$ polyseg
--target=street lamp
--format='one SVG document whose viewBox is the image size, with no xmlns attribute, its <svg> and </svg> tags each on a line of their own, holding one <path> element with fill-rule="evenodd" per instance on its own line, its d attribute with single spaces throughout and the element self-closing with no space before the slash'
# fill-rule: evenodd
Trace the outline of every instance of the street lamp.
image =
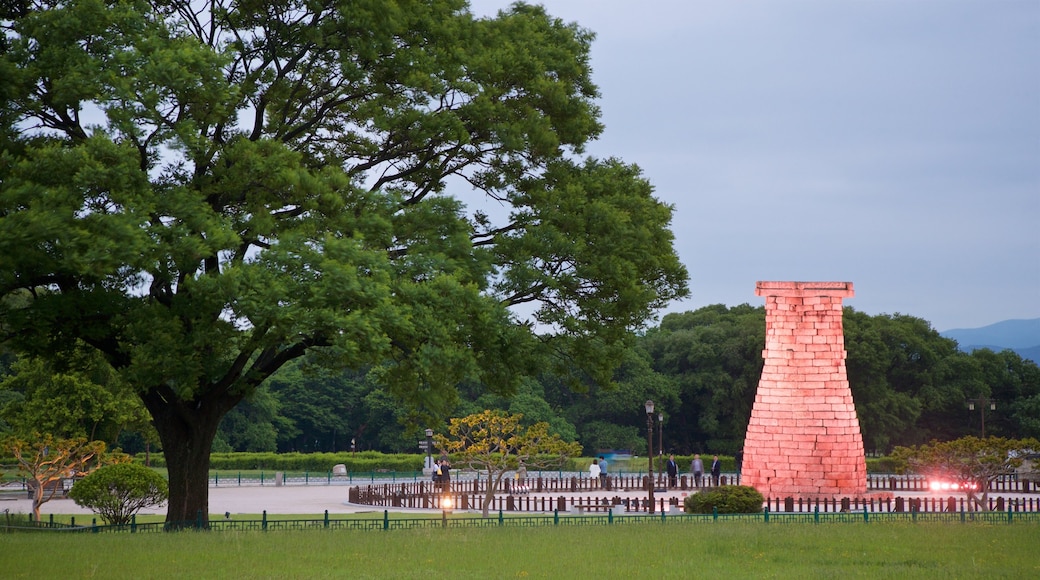
<svg viewBox="0 0 1040 580">
<path fill-rule="evenodd" d="M 653 461 L 652 439 L 653 429 L 653 422 L 654 404 L 652 400 L 647 400 L 645 404 L 645 410 L 647 415 L 648 435 L 648 475 L 649 473 L 648 486 L 649 513 L 653 515 L 655 511 L 654 498 Z"/>
<path fill-rule="evenodd" d="M 658 422 L 659 438 L 658 455 L 663 457 L 663 413 L 659 412 L 658 415 Z"/>
<path fill-rule="evenodd" d="M 453 508 L 453 503 L 452 499 L 450 495 L 443 495 L 440 503 L 442 511 L 442 527 L 447 527 L 448 515 L 452 512 Z"/>
<path fill-rule="evenodd" d="M 426 442 L 427 457 L 426 464 L 426 468 L 432 469 L 432 441 L 433 431 L 430 427 L 425 430 Z"/>
<path fill-rule="evenodd" d="M 987 408 L 991 411 L 995 411 L 996 407 L 995 402 L 987 397 L 981 397 L 967 401 L 968 405 L 969 411 L 974 411 L 978 407 L 980 413 L 981 427 L 981 438 L 985 439 L 985 411 Z"/>
</svg>

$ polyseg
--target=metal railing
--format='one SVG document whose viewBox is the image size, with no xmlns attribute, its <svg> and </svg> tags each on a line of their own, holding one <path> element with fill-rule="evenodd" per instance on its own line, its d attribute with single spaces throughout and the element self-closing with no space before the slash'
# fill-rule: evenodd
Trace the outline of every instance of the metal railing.
<svg viewBox="0 0 1040 580">
<path fill-rule="evenodd" d="M 391 518 L 386 510 L 381 519 L 333 519 L 327 511 L 320 518 L 282 519 L 268 519 L 265 511 L 260 519 L 204 520 L 200 515 L 196 520 L 176 523 L 136 523 L 136 519 L 127 525 L 98 525 L 95 518 L 90 525 L 76 525 L 75 520 L 68 524 L 57 524 L 53 522 L 25 522 L 15 525 L 0 525 L 6 532 L 35 531 L 94 533 L 150 533 L 170 531 L 252 531 L 323 530 L 400 530 L 450 527 L 455 528 L 583 526 L 659 524 L 684 525 L 739 523 L 776 524 L 900 523 L 997 524 L 1040 524 L 1040 512 L 993 511 L 989 512 L 927 512 L 923 511 L 893 512 L 846 512 L 776 513 L 766 510 L 755 514 L 690 514 L 662 512 L 658 515 L 617 515 L 613 512 L 593 515 L 564 515 L 557 511 L 543 515 L 506 516 L 501 510 L 493 518 L 451 517 L 446 513 L 439 517 L 407 518 Z"/>
</svg>

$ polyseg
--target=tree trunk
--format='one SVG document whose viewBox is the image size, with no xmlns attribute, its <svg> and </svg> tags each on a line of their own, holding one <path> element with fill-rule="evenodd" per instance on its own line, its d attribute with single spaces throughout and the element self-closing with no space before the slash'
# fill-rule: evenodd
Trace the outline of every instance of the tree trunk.
<svg viewBox="0 0 1040 580">
<path fill-rule="evenodd" d="M 504 470 L 493 476 L 491 469 L 489 467 L 488 474 L 488 483 L 485 497 L 483 502 L 482 511 L 482 517 L 486 519 L 489 515 L 490 506 L 501 484 L 501 481 L 504 475 Z"/>
<path fill-rule="evenodd" d="M 168 389 L 158 388 L 142 394 L 142 399 L 150 413 L 161 441 L 169 475 L 169 496 L 166 523 L 168 528 L 173 529 L 195 526 L 200 517 L 203 526 L 208 526 L 209 509 L 208 500 L 208 477 L 211 447 L 221 419 L 241 398 L 229 396 L 216 397 L 211 393 L 191 401 L 178 400 Z"/>
<path fill-rule="evenodd" d="M 35 521 L 39 522 L 41 517 L 41 507 L 45 500 L 43 499 L 44 487 L 40 482 L 37 482 L 36 488 L 33 495 L 32 510 Z"/>
</svg>

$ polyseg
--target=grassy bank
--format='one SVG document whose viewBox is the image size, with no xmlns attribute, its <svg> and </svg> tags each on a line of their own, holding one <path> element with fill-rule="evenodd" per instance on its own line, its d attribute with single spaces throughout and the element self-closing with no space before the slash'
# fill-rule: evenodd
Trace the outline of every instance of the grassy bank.
<svg viewBox="0 0 1040 580">
<path fill-rule="evenodd" d="M 431 576 L 474 578 L 602 576 L 612 578 L 637 577 L 690 578 L 714 573 L 729 577 L 832 578 L 838 577 L 949 578 L 1020 578 L 1040 576 L 1040 562 L 1034 553 L 1040 539 L 1040 526 L 883 524 L 845 525 L 751 525 L 734 523 L 726 525 L 518 528 L 408 530 L 387 532 L 314 531 L 268 533 L 248 532 L 141 534 L 67 534 L 15 533 L 0 537 L 0 571 L 5 578 L 111 578 L 184 577 L 201 578 L 274 577 L 427 578 Z"/>
</svg>

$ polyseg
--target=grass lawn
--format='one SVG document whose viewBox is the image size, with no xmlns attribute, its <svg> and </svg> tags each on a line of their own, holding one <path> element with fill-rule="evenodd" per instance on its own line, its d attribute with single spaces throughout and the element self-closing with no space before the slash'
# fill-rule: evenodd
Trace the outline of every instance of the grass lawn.
<svg viewBox="0 0 1040 580">
<path fill-rule="evenodd" d="M 995 525 L 971 524 L 733 524 L 658 525 L 653 523 L 607 526 L 526 528 L 508 527 L 375 531 L 189 532 L 146 534 L 13 533 L 0 535 L 0 576 L 7 578 L 243 578 L 428 578 L 432 576 L 471 578 L 569 578 L 583 576 L 611 578 L 696 578 L 706 575 L 735 578 L 1040 578 L 1040 526 L 1033 524 Z"/>
</svg>

